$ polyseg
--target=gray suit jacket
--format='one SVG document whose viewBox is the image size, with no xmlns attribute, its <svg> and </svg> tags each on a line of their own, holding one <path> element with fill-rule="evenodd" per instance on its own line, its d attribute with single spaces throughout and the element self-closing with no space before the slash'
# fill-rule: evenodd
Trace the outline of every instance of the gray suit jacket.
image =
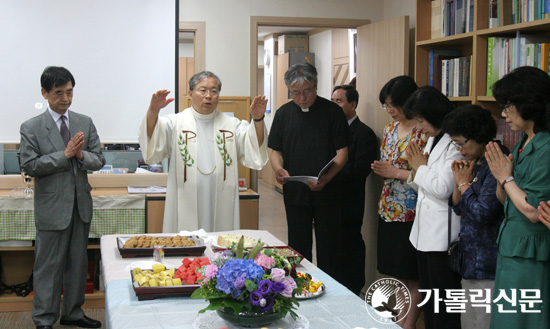
<svg viewBox="0 0 550 329">
<path fill-rule="evenodd" d="M 70 224 L 75 200 L 76 200 L 81 219 L 85 222 L 90 222 L 92 218 L 92 200 L 90 192 L 92 188 L 88 183 L 87 170 L 97 170 L 103 167 L 105 160 L 101 150 L 100 141 L 95 127 L 91 119 L 87 116 L 70 111 L 69 118 L 70 135 L 71 137 L 80 131 L 84 132 L 83 161 L 79 161 L 75 158 L 67 159 L 64 154 L 65 147 L 59 131 L 49 112 L 45 111 L 44 113 L 28 120 L 21 125 L 20 160 L 21 168 L 35 179 L 34 207 L 36 227 L 40 230 L 63 230 Z"/>
</svg>

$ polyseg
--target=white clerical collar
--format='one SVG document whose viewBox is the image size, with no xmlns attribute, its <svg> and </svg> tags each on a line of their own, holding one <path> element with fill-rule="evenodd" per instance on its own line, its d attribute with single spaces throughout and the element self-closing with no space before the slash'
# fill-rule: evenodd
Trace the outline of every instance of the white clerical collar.
<svg viewBox="0 0 550 329">
<path fill-rule="evenodd" d="M 208 120 L 206 119 L 211 119 L 215 116 L 216 110 L 212 111 L 212 113 L 206 114 L 198 113 L 200 112 L 196 111 L 192 106 L 192 112 L 195 118 L 199 119 Z"/>
<path fill-rule="evenodd" d="M 357 115 L 354 116 L 354 117 L 349 120 L 348 121 L 348 125 L 351 125 L 353 121 L 357 118 Z"/>
<path fill-rule="evenodd" d="M 302 112 L 309 112 L 309 108 L 301 108 Z"/>
</svg>

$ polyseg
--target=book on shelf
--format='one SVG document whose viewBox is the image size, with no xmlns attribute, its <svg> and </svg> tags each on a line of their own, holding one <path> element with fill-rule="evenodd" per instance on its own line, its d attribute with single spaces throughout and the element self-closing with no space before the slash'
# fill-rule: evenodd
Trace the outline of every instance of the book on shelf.
<svg viewBox="0 0 550 329">
<path fill-rule="evenodd" d="M 441 8 L 442 0 L 433 0 L 431 4 L 431 37 L 432 39 L 442 37 L 442 13 Z"/>
<path fill-rule="evenodd" d="M 549 73 L 549 59 L 550 37 L 528 36 L 529 35 L 514 38 L 488 37 L 487 60 L 487 96 L 492 96 L 492 85 L 506 74 L 521 66 L 531 66 L 539 68 L 545 72 Z"/>
<path fill-rule="evenodd" d="M 489 28 L 494 28 L 499 26 L 498 11 L 498 1 L 496 0 L 487 0 L 485 1 L 489 1 L 489 9 L 488 13 L 489 17 Z"/>
<path fill-rule="evenodd" d="M 467 0 L 466 3 L 466 18 L 465 16 L 466 21 L 465 24 L 466 32 L 473 32 L 474 18 L 473 20 L 474 12 L 474 6 L 475 0 Z"/>
<path fill-rule="evenodd" d="M 550 0 L 498 0 L 499 22 L 501 26 L 507 22 L 514 24 L 547 18 L 550 10 Z"/>
<path fill-rule="evenodd" d="M 454 0 L 455 7 L 454 22 L 454 34 L 460 34 L 465 32 L 465 17 L 466 19 L 465 12 L 465 0 Z"/>
<path fill-rule="evenodd" d="M 440 25 L 440 35 L 441 37 L 459 34 L 473 31 L 474 4 L 475 0 L 434 0 L 432 3 L 432 38 L 435 38 Z M 441 22 L 437 27 L 433 26 L 438 23 L 440 20 Z"/>
<path fill-rule="evenodd" d="M 429 83 L 430 86 L 434 86 L 440 89 L 441 83 L 441 61 L 444 59 L 448 59 L 458 57 L 462 54 L 460 50 L 445 50 L 431 49 L 429 52 L 429 63 L 428 67 Z"/>
<path fill-rule="evenodd" d="M 442 71 L 441 92 L 448 97 L 461 97 L 469 95 L 470 88 L 471 66 L 471 56 L 466 56 L 464 57 L 458 57 L 447 59 L 443 59 L 441 62 Z M 435 87 L 439 89 L 437 85 Z"/>
</svg>

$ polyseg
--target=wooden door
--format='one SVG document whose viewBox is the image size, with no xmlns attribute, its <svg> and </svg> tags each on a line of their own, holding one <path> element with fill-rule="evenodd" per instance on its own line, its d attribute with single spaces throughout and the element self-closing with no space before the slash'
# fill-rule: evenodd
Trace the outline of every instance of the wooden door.
<svg viewBox="0 0 550 329">
<path fill-rule="evenodd" d="M 357 39 L 357 89 L 360 96 L 357 111 L 359 118 L 374 130 L 380 142 L 384 126 L 392 120 L 382 108 L 378 99 L 379 93 L 384 84 L 392 78 L 399 75 L 407 75 L 409 71 L 409 20 L 408 15 L 358 27 Z M 363 236 L 366 246 L 366 287 L 380 277 L 376 269 L 376 256 L 378 213 L 378 203 L 382 186 L 382 179 L 371 172 L 367 180 L 365 212 L 362 230 Z"/>
<path fill-rule="evenodd" d="M 189 81 L 191 77 L 195 74 L 195 59 L 191 57 L 180 57 L 179 60 L 179 110 L 181 111 L 186 108 L 185 100 L 185 96 L 187 96 L 189 88 Z"/>
<path fill-rule="evenodd" d="M 332 29 L 332 82 L 331 89 L 338 85 L 348 84 L 350 81 L 350 65 L 349 42 L 349 34 L 348 29 Z"/>
</svg>

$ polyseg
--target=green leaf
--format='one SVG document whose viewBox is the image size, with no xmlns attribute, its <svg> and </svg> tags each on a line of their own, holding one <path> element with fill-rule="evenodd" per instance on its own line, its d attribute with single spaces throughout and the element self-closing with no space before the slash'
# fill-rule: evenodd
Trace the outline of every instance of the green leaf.
<svg viewBox="0 0 550 329">
<path fill-rule="evenodd" d="M 222 308 L 223 300 L 224 299 L 215 299 L 208 301 L 210 302 L 208 306 L 202 310 L 201 311 L 211 310 L 215 310 L 220 308 L 221 306 Z"/>
<path fill-rule="evenodd" d="M 243 305 L 242 306 L 242 302 L 232 299 L 225 299 L 223 304 L 227 307 L 229 307 L 233 309 L 235 313 L 236 314 L 237 314 L 241 313 Z"/>
<path fill-rule="evenodd" d="M 250 280 L 246 280 L 245 283 L 246 290 L 248 290 L 250 292 L 256 291 L 257 289 L 257 284 Z"/>
<path fill-rule="evenodd" d="M 241 259 L 244 258 L 244 237 L 242 234 L 237 245 L 236 255 L 236 259 L 237 258 Z"/>
<path fill-rule="evenodd" d="M 262 249 L 264 245 L 265 244 L 259 241 L 258 242 L 254 248 L 250 251 L 247 257 L 249 259 L 254 259 L 254 258 Z"/>
<path fill-rule="evenodd" d="M 191 294 L 190 298 L 193 299 L 203 299 L 205 298 L 204 293 L 205 293 L 205 289 L 203 288 L 198 288 Z"/>
</svg>

